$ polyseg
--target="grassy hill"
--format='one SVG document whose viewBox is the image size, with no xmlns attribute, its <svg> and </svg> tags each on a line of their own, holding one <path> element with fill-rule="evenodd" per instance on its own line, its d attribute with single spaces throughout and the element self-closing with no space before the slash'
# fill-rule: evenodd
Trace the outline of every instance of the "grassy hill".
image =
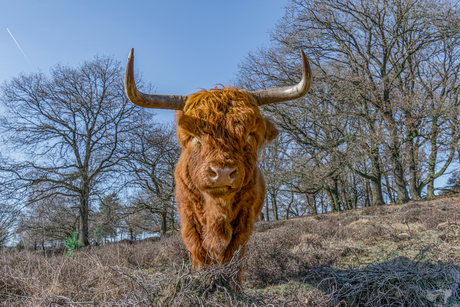
<svg viewBox="0 0 460 307">
<path fill-rule="evenodd" d="M 225 267 L 214 267 L 197 273 L 190 268 L 188 253 L 177 233 L 160 239 L 111 244 L 83 249 L 70 258 L 60 254 L 45 256 L 41 253 L 24 251 L 0 254 L 0 305 L 5 306 L 460 306 L 460 197 L 451 196 L 425 201 L 414 201 L 401 206 L 390 205 L 286 220 L 257 223 L 242 264 L 245 271 L 244 296 L 231 292 L 228 282 L 236 273 L 237 261 Z"/>
</svg>

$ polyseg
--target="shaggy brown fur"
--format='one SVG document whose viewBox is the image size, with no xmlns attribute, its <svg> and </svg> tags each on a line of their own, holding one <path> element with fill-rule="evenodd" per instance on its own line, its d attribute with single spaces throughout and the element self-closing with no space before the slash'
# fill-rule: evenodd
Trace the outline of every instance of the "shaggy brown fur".
<svg viewBox="0 0 460 307">
<path fill-rule="evenodd" d="M 177 111 L 176 118 L 178 124 L 177 135 L 182 147 L 182 152 L 175 171 L 177 207 L 181 220 L 181 234 L 187 248 L 192 254 L 194 268 L 198 269 L 205 264 L 225 264 L 231 259 L 235 251 L 242 247 L 242 256 L 253 227 L 262 208 L 265 195 L 265 184 L 260 170 L 256 164 L 258 153 L 262 147 L 278 135 L 278 130 L 269 118 L 264 118 L 260 113 L 256 102 L 248 92 L 230 87 L 220 89 L 204 90 L 190 96 L 183 111 Z M 235 178 L 231 185 L 215 187 L 210 179 L 212 168 L 235 169 Z M 242 283 L 241 269 L 239 270 L 237 282 Z"/>
</svg>

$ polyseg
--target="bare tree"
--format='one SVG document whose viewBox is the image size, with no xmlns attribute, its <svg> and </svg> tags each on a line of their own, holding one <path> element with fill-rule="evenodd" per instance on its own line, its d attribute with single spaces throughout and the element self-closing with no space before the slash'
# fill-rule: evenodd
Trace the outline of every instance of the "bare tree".
<svg viewBox="0 0 460 307">
<path fill-rule="evenodd" d="M 425 186 L 429 184 L 429 194 L 433 194 L 433 180 L 443 174 L 452 160 L 458 140 L 458 129 L 454 129 L 458 115 L 445 110 L 458 110 L 458 70 L 460 66 L 458 42 L 460 35 L 459 21 L 460 11 L 450 1 L 416 0 L 361 1 L 357 0 L 290 0 L 285 16 L 278 24 L 272 35 L 273 45 L 250 54 L 241 66 L 239 84 L 252 90 L 273 86 L 293 84 L 298 79 L 299 69 L 291 64 L 299 49 L 305 50 L 310 57 L 314 67 L 315 84 L 308 98 L 265 108 L 276 117 L 281 126 L 300 146 L 304 146 L 310 157 L 316 161 L 315 169 L 319 168 L 327 169 L 324 185 L 333 207 L 337 207 L 339 177 L 344 175 L 343 171 L 346 167 L 371 182 L 372 204 L 383 204 L 382 174 L 382 154 L 389 163 L 398 202 L 406 202 L 409 198 L 409 187 L 411 197 L 418 198 Z M 446 151 L 444 163 L 439 153 Z"/>
<path fill-rule="evenodd" d="M 119 199 L 115 193 L 111 193 L 104 197 L 99 206 L 99 211 L 95 214 L 94 229 L 94 239 L 97 241 L 104 238 L 104 244 L 107 240 L 107 237 L 115 238 L 118 234 L 121 227 L 122 216 L 123 212 Z"/>
<path fill-rule="evenodd" d="M 4 179 L 1 186 L 22 196 L 34 188 L 34 199 L 27 199 L 29 203 L 55 195 L 70 197 L 78 201 L 79 219 L 79 239 L 83 244 L 88 244 L 89 219 L 90 203 L 93 196 L 98 194 L 96 189 L 110 186 L 117 178 L 116 167 L 124 157 L 125 150 L 120 150 L 132 130 L 137 129 L 139 117 L 142 111 L 129 102 L 124 93 L 123 84 L 123 70 L 118 62 L 109 57 L 96 57 L 92 60 L 86 61 L 75 68 L 59 65 L 51 69 L 50 76 L 40 73 L 19 76 L 1 86 L 1 101 L 4 112 L 1 117 L 1 130 L 6 139 L 5 146 L 10 154 L 4 158 L 0 167 Z"/>
<path fill-rule="evenodd" d="M 264 179 L 266 183 L 266 189 L 267 193 L 265 207 L 266 205 L 266 218 L 269 220 L 268 206 L 271 205 L 274 220 L 278 220 L 280 217 L 280 209 L 281 204 L 279 203 L 281 194 L 285 188 L 285 184 L 289 170 L 287 167 L 289 161 L 281 148 L 286 144 L 282 142 L 282 136 L 278 136 L 275 140 L 262 151 L 259 158 L 259 165 L 264 175 Z"/>
<path fill-rule="evenodd" d="M 18 226 L 16 231 L 22 238 L 26 238 L 36 249 L 38 244 L 45 250 L 45 245 L 57 241 L 62 241 L 71 236 L 77 227 L 78 221 L 78 206 L 70 199 L 57 194 L 53 196 L 41 199 L 33 202 L 27 207 L 20 211 Z M 32 200 L 35 197 L 31 196 Z"/>
<path fill-rule="evenodd" d="M 14 228 L 16 225 L 18 212 L 15 211 L 12 207 L 5 204 L 0 204 L 0 249 L 7 244 L 7 243 L 14 235 Z"/>
<path fill-rule="evenodd" d="M 128 235 L 130 240 L 136 240 L 138 236 L 144 233 L 155 233 L 159 223 L 155 215 L 152 215 L 151 211 L 138 206 L 137 202 L 138 198 L 132 199 L 128 205 L 124 207 L 124 212 L 122 216 L 122 230 Z"/>
<path fill-rule="evenodd" d="M 134 130 L 130 140 L 130 148 L 131 152 L 126 162 L 126 171 L 132 175 L 132 183 L 136 187 L 141 188 L 142 192 L 133 203 L 140 210 L 148 210 L 151 214 L 158 215 L 161 219 L 160 225 L 161 233 L 165 234 L 168 228 L 174 228 L 174 222 L 176 218 L 175 199 L 174 169 L 180 154 L 180 148 L 175 138 L 175 131 L 171 125 L 159 125 L 145 120 L 142 125 L 142 129 Z"/>
</svg>

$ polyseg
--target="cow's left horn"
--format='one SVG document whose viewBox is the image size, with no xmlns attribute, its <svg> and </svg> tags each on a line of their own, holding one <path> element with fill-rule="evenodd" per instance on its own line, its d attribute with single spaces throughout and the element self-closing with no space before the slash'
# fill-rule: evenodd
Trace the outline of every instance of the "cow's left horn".
<svg viewBox="0 0 460 307">
<path fill-rule="evenodd" d="M 312 80 L 312 76 L 310 66 L 308 61 L 302 49 L 301 51 L 301 55 L 303 67 L 303 74 L 302 79 L 297 85 L 257 91 L 251 92 L 250 93 L 256 100 L 259 106 L 267 104 L 280 102 L 287 101 L 299 98 L 305 95 L 309 91 L 311 84 Z"/>
<path fill-rule="evenodd" d="M 133 103 L 142 107 L 160 109 L 183 110 L 187 96 L 177 95 L 157 95 L 145 94 L 138 91 L 135 83 L 134 76 L 134 57 L 133 55 L 134 49 L 132 49 L 128 57 L 125 73 L 125 77 L 124 81 L 125 85 L 125 91 L 127 96 Z"/>
</svg>

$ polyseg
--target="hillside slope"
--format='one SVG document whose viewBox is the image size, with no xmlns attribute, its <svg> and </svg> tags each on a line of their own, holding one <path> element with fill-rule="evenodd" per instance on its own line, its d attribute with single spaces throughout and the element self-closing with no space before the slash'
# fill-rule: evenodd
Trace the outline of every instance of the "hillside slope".
<svg viewBox="0 0 460 307">
<path fill-rule="evenodd" d="M 228 281 L 235 276 L 237 263 L 221 268 L 210 268 L 206 271 L 196 272 L 190 268 L 189 255 L 177 233 L 164 238 L 141 241 L 131 244 L 125 242 L 83 249 L 70 258 L 61 254 L 44 256 L 40 253 L 24 251 L 2 254 L 0 260 L 0 305 L 6 306 L 79 306 L 78 302 L 99 306 L 265 306 L 337 306 L 405 306 L 459 306 L 460 285 L 460 198 L 453 196 L 424 201 L 412 202 L 399 206 L 384 206 L 277 221 L 257 223 L 244 258 L 245 295 L 238 295 L 229 290 Z"/>
</svg>

